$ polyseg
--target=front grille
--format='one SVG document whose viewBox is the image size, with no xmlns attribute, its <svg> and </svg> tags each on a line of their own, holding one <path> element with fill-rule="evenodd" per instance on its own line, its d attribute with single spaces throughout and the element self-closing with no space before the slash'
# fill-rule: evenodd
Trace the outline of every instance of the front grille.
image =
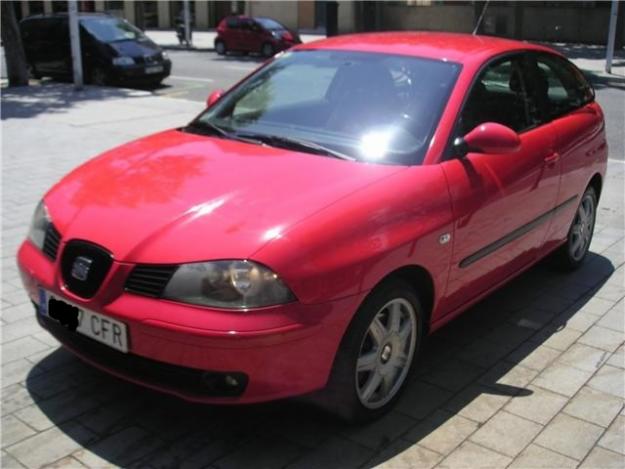
<svg viewBox="0 0 625 469">
<path fill-rule="evenodd" d="M 43 250 L 44 254 L 52 260 L 56 260 L 58 249 L 60 244 L 61 236 L 57 229 L 50 223 L 47 228 L 46 233 L 44 239 Z"/>
<path fill-rule="evenodd" d="M 155 64 L 159 64 L 162 60 L 162 53 L 158 53 L 150 56 L 140 56 L 134 57 L 135 63 L 138 64 L 148 64 L 146 65 Z"/>
<path fill-rule="evenodd" d="M 66 327 L 48 317 L 37 314 L 38 321 L 45 328 L 59 341 L 73 350 L 87 360 L 130 379 L 176 392 L 182 392 L 188 395 L 198 397 L 232 397 L 241 395 L 246 389 L 248 382 L 248 376 L 241 372 L 218 372 L 180 366 L 149 359 L 130 353 L 123 353 L 95 341 L 78 333 L 69 331 Z"/>
<path fill-rule="evenodd" d="M 61 258 L 61 271 L 65 284 L 70 291 L 83 298 L 90 298 L 94 296 L 104 280 L 113 262 L 112 256 L 108 251 L 101 247 L 85 241 L 75 240 L 68 242 L 63 251 Z M 79 269 L 81 260 L 85 268 Z"/>
<path fill-rule="evenodd" d="M 137 265 L 133 270 L 127 279 L 125 287 L 126 291 L 144 296 L 157 297 L 161 296 L 167 284 L 179 266 L 173 265 L 146 265 Z"/>
</svg>

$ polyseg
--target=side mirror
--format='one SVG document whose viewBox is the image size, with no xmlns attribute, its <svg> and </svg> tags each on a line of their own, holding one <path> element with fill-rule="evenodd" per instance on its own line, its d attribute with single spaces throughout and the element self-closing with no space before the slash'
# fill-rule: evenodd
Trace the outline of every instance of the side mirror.
<svg viewBox="0 0 625 469">
<path fill-rule="evenodd" d="M 214 103 L 215 103 L 223 96 L 224 92 L 223 90 L 219 89 L 214 91 L 208 96 L 208 97 L 206 101 L 207 108 L 211 107 Z"/>
<path fill-rule="evenodd" d="M 519 150 L 521 142 L 517 133 L 509 127 L 499 124 L 491 122 L 487 122 L 479 125 L 462 138 L 459 138 L 454 141 L 454 146 L 457 150 L 459 154 L 463 156 L 470 151 L 489 154 L 499 154 L 512 153 Z"/>
</svg>

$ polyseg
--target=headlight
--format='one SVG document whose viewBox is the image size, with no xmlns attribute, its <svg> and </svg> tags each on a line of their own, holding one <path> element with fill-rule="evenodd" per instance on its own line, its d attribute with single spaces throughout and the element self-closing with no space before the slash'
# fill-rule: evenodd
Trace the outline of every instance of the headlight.
<svg viewBox="0 0 625 469">
<path fill-rule="evenodd" d="M 134 59 L 130 57 L 117 57 L 112 59 L 114 60 L 112 61 L 113 65 L 120 66 L 127 66 L 134 65 Z"/>
<path fill-rule="evenodd" d="M 241 260 L 220 261 L 186 264 L 179 267 L 166 286 L 163 297 L 187 303 L 224 308 L 239 309 L 255 308 L 286 303 L 295 300 L 294 296 L 288 288 L 275 273 L 263 266 L 251 261 Z"/>
<path fill-rule="evenodd" d="M 162 59 L 168 59 L 168 57 L 169 57 L 167 52 L 166 51 L 162 51 L 161 54 Z"/>
<path fill-rule="evenodd" d="M 31 223 L 28 236 L 33 243 L 41 250 L 43 247 L 47 229 L 51 222 L 46 208 L 42 200 L 40 201 L 35 210 Z"/>
</svg>

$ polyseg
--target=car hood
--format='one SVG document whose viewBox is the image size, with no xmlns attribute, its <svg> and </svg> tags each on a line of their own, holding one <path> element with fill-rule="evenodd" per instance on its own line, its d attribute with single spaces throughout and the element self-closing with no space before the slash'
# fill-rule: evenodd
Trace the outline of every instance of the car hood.
<svg viewBox="0 0 625 469">
<path fill-rule="evenodd" d="M 90 161 L 72 172 L 51 189 L 45 199 L 53 222 L 62 234 L 64 240 L 79 239 L 90 241 L 108 249 L 116 260 L 129 262 L 170 263 L 232 258 L 247 258 L 267 243 L 280 237 L 290 227 L 351 193 L 403 169 L 397 166 L 366 164 L 181 132 L 172 129 L 118 147 Z"/>
<path fill-rule="evenodd" d="M 142 40 L 128 40 L 112 42 L 108 44 L 117 54 L 119 56 L 126 56 L 136 58 L 136 57 L 151 56 L 162 50 L 156 44 L 147 38 Z"/>
</svg>

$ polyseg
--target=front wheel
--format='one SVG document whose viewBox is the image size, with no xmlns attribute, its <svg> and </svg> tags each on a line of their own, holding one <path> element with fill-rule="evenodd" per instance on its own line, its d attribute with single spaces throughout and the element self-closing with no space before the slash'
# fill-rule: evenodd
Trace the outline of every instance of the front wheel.
<svg viewBox="0 0 625 469">
<path fill-rule="evenodd" d="M 579 267 L 583 262 L 589 250 L 593 235 L 596 217 L 597 195 L 593 187 L 588 187 L 582 197 L 569 230 L 566 242 L 557 252 L 557 259 L 560 266 L 567 270 L 573 270 Z"/>
<path fill-rule="evenodd" d="M 341 343 L 328 384 L 321 398 L 321 403 L 332 412 L 349 421 L 356 422 L 368 421 L 377 418 L 389 410 L 397 400 L 413 369 L 422 340 L 423 328 L 423 311 L 418 298 L 412 288 L 401 279 L 391 279 L 378 286 L 363 303 L 347 331 Z"/>
</svg>

